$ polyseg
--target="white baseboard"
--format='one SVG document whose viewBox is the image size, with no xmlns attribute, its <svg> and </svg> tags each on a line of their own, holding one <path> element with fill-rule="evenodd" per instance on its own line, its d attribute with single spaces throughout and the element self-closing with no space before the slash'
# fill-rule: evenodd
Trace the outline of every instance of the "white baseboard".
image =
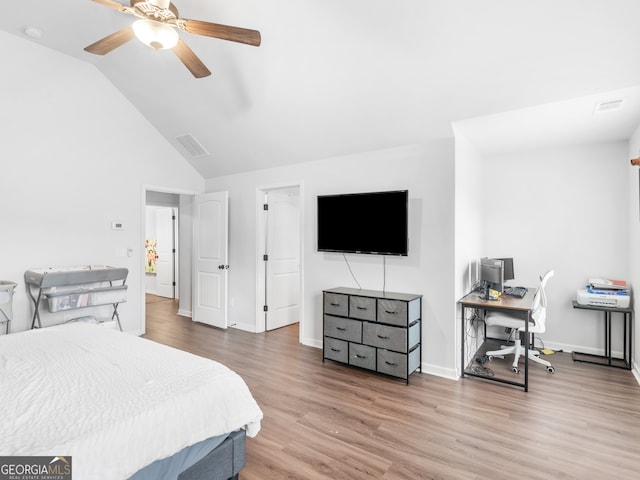
<svg viewBox="0 0 640 480">
<path fill-rule="evenodd" d="M 422 363 L 421 365 L 422 373 L 437 376 L 439 377 L 457 381 L 460 378 L 455 369 L 445 368 L 439 366 Z"/>
<path fill-rule="evenodd" d="M 322 341 L 318 341 L 318 340 L 307 338 L 305 338 L 300 342 L 304 345 L 310 346 L 316 348 L 322 349 L 323 345 Z"/>
<path fill-rule="evenodd" d="M 177 313 L 180 316 L 189 317 L 187 318 L 192 318 L 192 311 L 179 309 Z"/>
<path fill-rule="evenodd" d="M 557 351 L 568 352 L 566 353 L 578 352 L 593 355 L 604 355 L 604 348 L 594 348 L 582 346 L 573 345 L 569 344 L 564 344 L 545 341 L 544 343 L 544 347 Z M 615 357 L 622 358 L 624 354 L 622 351 L 612 351 L 612 356 Z M 536 347 L 539 347 L 538 342 L 536 342 Z"/>
</svg>

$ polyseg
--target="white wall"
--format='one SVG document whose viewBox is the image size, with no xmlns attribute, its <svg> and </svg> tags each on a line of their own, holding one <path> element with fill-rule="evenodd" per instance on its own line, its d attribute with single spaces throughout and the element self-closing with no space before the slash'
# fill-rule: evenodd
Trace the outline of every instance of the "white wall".
<svg viewBox="0 0 640 480">
<path fill-rule="evenodd" d="M 0 31 L 0 54 L 5 74 L 0 77 L 2 172 L 0 176 L 0 218 L 3 222 L 0 255 L 0 278 L 19 282 L 14 301 L 13 332 L 30 327 L 32 307 L 28 302 L 23 277 L 25 269 L 66 265 L 106 264 L 130 268 L 128 302 L 119 307 L 124 330 L 140 332 L 143 327 L 143 224 L 144 184 L 192 191 L 203 191 L 204 181 L 94 67 Z M 112 220 L 124 222 L 125 230 L 111 230 Z M 125 253 L 129 247 L 132 251 L 131 258 Z M 60 320 L 48 318 L 45 323 Z"/>
<path fill-rule="evenodd" d="M 640 157 L 640 125 L 630 138 L 628 146 L 627 166 L 626 170 L 628 183 L 629 243 L 628 257 L 629 273 L 629 279 L 634 290 L 633 301 L 633 306 L 636 317 L 634 320 L 634 334 L 633 353 L 634 373 L 640 383 L 640 325 L 637 320 L 637 316 L 640 312 L 640 221 L 640 168 L 629 166 L 629 159 Z"/>
<path fill-rule="evenodd" d="M 477 262 L 483 252 L 483 232 L 484 212 L 482 204 L 479 200 L 482 196 L 482 171 L 484 167 L 484 158 L 454 123 L 455 144 L 455 298 L 459 299 L 469 292 L 474 283 L 478 280 L 477 275 Z M 465 365 L 475 353 L 482 339 L 476 332 L 474 334 L 465 336 Z M 461 308 L 457 305 L 456 316 L 456 336 L 460 338 L 457 342 L 457 351 L 461 348 Z M 458 361 L 458 375 L 461 371 L 462 367 Z"/>
<path fill-rule="evenodd" d="M 456 354 L 453 318 L 455 314 L 453 263 L 454 255 L 454 158 L 453 140 L 327 159 L 296 165 L 207 180 L 206 191 L 229 191 L 230 212 L 229 291 L 229 323 L 255 331 L 256 285 L 256 190 L 261 187 L 278 184 L 302 184 L 301 206 L 303 213 L 303 306 L 301 324 L 301 340 L 306 344 L 322 346 L 322 290 L 338 286 L 356 287 L 341 254 L 320 253 L 316 251 L 316 197 L 320 194 L 409 189 L 410 251 L 408 257 L 387 257 L 386 290 L 423 294 L 423 366 L 425 371 L 454 377 Z M 383 285 L 382 256 L 348 255 L 350 264 L 363 289 L 381 290 Z"/>
<path fill-rule="evenodd" d="M 631 272 L 629 266 L 629 163 L 627 142 L 583 145 L 556 149 L 526 151 L 486 157 L 482 169 L 482 191 L 480 197 L 484 214 L 482 234 L 483 256 L 496 257 L 513 257 L 516 280 L 512 284 L 536 286 L 540 275 L 550 268 L 556 271 L 548 285 L 549 308 L 546 333 L 540 336 L 548 347 L 602 354 L 604 346 L 602 313 L 572 309 L 571 303 L 576 297 L 576 290 L 585 286 L 590 276 L 629 279 Z M 622 333 L 613 332 L 613 352 L 622 353 Z"/>
</svg>

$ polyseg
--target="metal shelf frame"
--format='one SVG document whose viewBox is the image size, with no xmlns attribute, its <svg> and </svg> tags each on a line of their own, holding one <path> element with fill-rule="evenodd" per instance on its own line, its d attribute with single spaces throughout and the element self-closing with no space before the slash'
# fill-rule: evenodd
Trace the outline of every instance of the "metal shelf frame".
<svg viewBox="0 0 640 480">
<path fill-rule="evenodd" d="M 128 272 L 128 268 L 97 265 L 88 265 L 86 266 L 64 267 L 55 267 L 27 270 L 24 275 L 28 294 L 32 301 L 34 306 L 31 328 L 42 328 L 40 313 L 41 300 L 45 299 L 49 293 L 60 294 L 56 289 L 60 287 L 76 287 L 89 286 L 83 291 L 91 292 L 91 285 L 96 286 L 95 290 L 103 291 L 110 288 L 121 290 L 125 285 Z M 110 320 L 116 320 L 118 328 L 122 331 L 118 309 L 119 302 L 102 304 L 111 304 L 114 309 Z M 101 304 L 83 305 L 70 307 L 69 309 L 96 307 Z M 73 294 L 79 290 L 70 290 Z"/>
</svg>

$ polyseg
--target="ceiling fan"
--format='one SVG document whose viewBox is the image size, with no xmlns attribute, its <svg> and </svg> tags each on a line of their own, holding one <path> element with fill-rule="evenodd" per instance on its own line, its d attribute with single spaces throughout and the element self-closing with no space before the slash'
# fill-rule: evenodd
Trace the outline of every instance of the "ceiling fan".
<svg viewBox="0 0 640 480">
<path fill-rule="evenodd" d="M 91 0 L 97 3 L 121 12 L 132 15 L 138 18 L 133 24 L 113 33 L 83 49 L 91 54 L 104 55 L 121 46 L 135 37 L 147 45 L 155 49 L 172 49 L 177 56 L 196 78 L 206 77 L 212 73 L 179 36 L 176 30 L 194 34 L 242 43 L 258 47 L 262 41 L 259 31 L 201 21 L 181 18 L 175 5 L 168 0 L 130 0 L 130 6 L 124 5 L 113 0 Z"/>
</svg>

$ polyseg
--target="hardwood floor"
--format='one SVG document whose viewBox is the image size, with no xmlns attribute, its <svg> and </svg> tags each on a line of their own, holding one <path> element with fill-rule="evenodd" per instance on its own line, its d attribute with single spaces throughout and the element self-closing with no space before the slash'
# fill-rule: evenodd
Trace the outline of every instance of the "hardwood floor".
<svg viewBox="0 0 640 480">
<path fill-rule="evenodd" d="M 458 382 L 424 374 L 413 374 L 409 384 L 329 361 L 323 363 L 321 350 L 299 344 L 297 325 L 257 335 L 233 329 L 225 331 L 199 324 L 176 314 L 177 302 L 148 297 L 146 337 L 224 363 L 242 376 L 265 414 L 260 434 L 247 441 L 247 465 L 240 475 L 241 480 L 302 479 L 316 480 L 331 479 L 528 479 L 637 479 L 640 466 L 640 388 L 630 371 L 574 362 L 569 354 L 559 353 L 549 357 L 557 372 L 549 375 L 542 366 L 530 366 L 530 391 L 470 377 Z"/>
</svg>

